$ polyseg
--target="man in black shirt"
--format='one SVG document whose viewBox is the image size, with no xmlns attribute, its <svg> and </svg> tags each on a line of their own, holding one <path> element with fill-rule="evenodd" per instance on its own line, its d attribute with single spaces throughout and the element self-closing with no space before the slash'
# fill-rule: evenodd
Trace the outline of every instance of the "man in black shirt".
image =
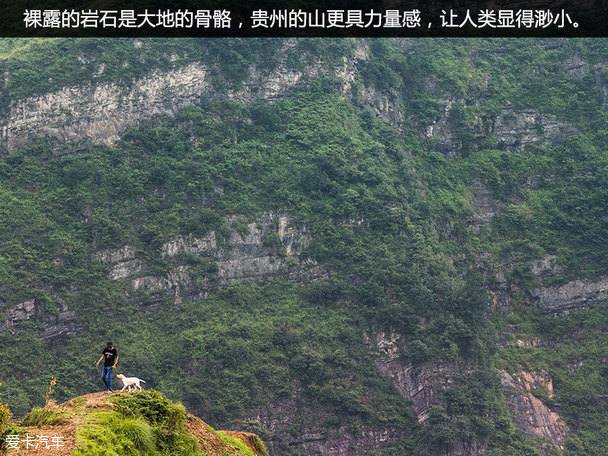
<svg viewBox="0 0 608 456">
<path fill-rule="evenodd" d="M 112 380 L 111 378 L 113 370 L 116 366 L 118 359 L 117 351 L 113 346 L 113 342 L 107 342 L 106 348 L 102 351 L 102 355 L 96 364 L 96 368 L 103 359 L 104 361 L 104 366 L 102 370 L 102 379 L 106 385 L 108 389 L 108 393 L 111 394 L 112 392 Z"/>
</svg>

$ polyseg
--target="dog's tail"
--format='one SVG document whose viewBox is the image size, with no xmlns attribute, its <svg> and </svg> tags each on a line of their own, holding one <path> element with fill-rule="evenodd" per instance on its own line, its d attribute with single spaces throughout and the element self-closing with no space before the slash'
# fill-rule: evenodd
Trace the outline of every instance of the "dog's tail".
<svg viewBox="0 0 608 456">
<path fill-rule="evenodd" d="M 145 381 L 140 379 L 141 382 L 146 383 Z"/>
</svg>

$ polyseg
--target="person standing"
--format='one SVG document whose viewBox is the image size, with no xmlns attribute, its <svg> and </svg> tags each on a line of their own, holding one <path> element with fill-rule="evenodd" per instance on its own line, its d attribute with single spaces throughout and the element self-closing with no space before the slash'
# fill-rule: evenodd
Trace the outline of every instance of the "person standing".
<svg viewBox="0 0 608 456">
<path fill-rule="evenodd" d="M 102 355 L 96 364 L 96 367 L 98 367 L 100 362 L 104 359 L 104 364 L 101 377 L 105 384 L 108 390 L 108 394 L 112 394 L 112 372 L 115 368 L 118 360 L 117 350 L 113 346 L 113 342 L 107 342 L 107 345 L 102 352 Z"/>
</svg>

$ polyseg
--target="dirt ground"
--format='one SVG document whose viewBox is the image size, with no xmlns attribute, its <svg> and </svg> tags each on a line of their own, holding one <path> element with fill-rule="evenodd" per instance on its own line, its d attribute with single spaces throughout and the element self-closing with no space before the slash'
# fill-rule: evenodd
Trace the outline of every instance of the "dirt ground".
<svg viewBox="0 0 608 456">
<path fill-rule="evenodd" d="M 38 427 L 32 426 L 22 426 L 20 420 L 13 420 L 14 423 L 20 426 L 19 442 L 16 442 L 17 448 L 8 450 L 8 456 L 68 456 L 76 449 L 75 438 L 75 433 L 78 428 L 83 425 L 87 418 L 86 413 L 78 413 L 77 404 L 86 408 L 113 407 L 106 392 L 101 392 L 79 397 L 59 405 L 52 403 L 46 406 L 52 410 L 70 412 L 67 417 L 56 424 Z"/>
<path fill-rule="evenodd" d="M 75 436 L 78 429 L 84 426 L 91 417 L 91 413 L 87 413 L 87 409 L 94 408 L 111 409 L 113 405 L 107 392 L 100 392 L 78 397 L 59 405 L 52 403 L 47 405 L 47 409 L 57 412 L 59 417 L 56 423 L 39 427 L 31 426 L 22 426 L 20 419 L 11 421 L 20 428 L 18 439 L 15 443 L 16 447 L 8 450 L 7 456 L 69 456 L 76 448 Z M 198 439 L 201 451 L 210 455 L 237 455 L 241 454 L 238 450 L 223 440 L 217 432 L 241 439 L 255 454 L 259 454 L 255 448 L 256 435 L 243 432 L 215 431 L 204 422 L 191 414 L 187 414 L 186 426 L 189 433 Z M 128 394 L 129 393 L 113 393 L 115 394 Z"/>
</svg>

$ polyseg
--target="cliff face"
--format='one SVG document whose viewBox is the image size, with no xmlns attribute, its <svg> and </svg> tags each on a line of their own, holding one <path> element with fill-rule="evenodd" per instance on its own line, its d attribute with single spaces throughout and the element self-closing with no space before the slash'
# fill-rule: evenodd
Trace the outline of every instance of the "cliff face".
<svg viewBox="0 0 608 456">
<path fill-rule="evenodd" d="M 160 116 L 173 117 L 185 106 L 199 103 L 204 100 L 232 100 L 248 104 L 256 100 L 274 100 L 287 94 L 295 85 L 300 85 L 329 70 L 324 69 L 317 65 L 310 65 L 301 70 L 291 68 L 284 64 L 269 72 L 252 65 L 249 69 L 247 78 L 237 88 L 231 87 L 230 81 L 225 81 L 225 87 L 219 90 L 209 80 L 218 77 L 217 68 L 210 68 L 206 62 L 194 62 L 169 72 L 156 71 L 140 79 L 130 81 L 126 84 L 105 83 L 66 87 L 58 91 L 13 102 L 9 114 L 0 121 L 1 138 L 9 152 L 28 143 L 36 137 L 46 137 L 56 144 L 87 139 L 97 143 L 114 144 L 120 137 L 121 133 L 145 120 Z M 345 58 L 343 66 L 335 68 L 333 74 L 343 79 L 346 91 L 353 79 L 353 65 L 356 60 Z M 285 40 L 280 53 L 284 52 L 295 45 L 294 40 Z M 141 45 L 140 41 L 134 40 L 132 45 L 136 48 Z M 359 53 L 360 58 L 365 58 L 365 53 Z"/>
<path fill-rule="evenodd" d="M 518 427 L 534 436 L 542 437 L 554 447 L 560 450 L 561 455 L 564 451 L 564 442 L 569 430 L 567 425 L 559 415 L 534 395 L 542 393 L 546 394 L 547 399 L 552 399 L 554 395 L 552 379 L 547 372 L 531 373 L 520 371 L 515 379 L 506 372 L 502 372 L 501 379 L 507 402 L 515 423 Z"/>
<path fill-rule="evenodd" d="M 31 98 L 15 103 L 2 126 L 2 137 L 6 142 L 9 151 L 23 145 L 36 136 L 45 136 L 60 142 L 78 140 L 89 138 L 97 142 L 112 143 L 118 139 L 120 132 L 142 120 L 148 119 L 156 115 L 172 115 L 183 106 L 195 102 L 209 88 L 206 79 L 207 69 L 202 65 L 192 64 L 175 72 L 167 74 L 154 74 L 134 82 L 131 88 L 120 88 L 111 84 L 102 84 L 93 86 L 65 88 L 57 92 Z"/>
<path fill-rule="evenodd" d="M 379 90 L 372 85 L 365 84 L 361 72 L 370 56 L 369 43 L 365 40 L 357 41 L 351 54 L 343 57 L 342 63 L 326 67 L 319 65 L 306 65 L 301 69 L 295 69 L 287 63 L 289 50 L 296 46 L 297 40 L 284 40 L 278 52 L 281 63 L 270 72 L 251 64 L 246 79 L 237 87 L 231 87 L 230 81 L 224 81 L 222 87 L 217 88 L 218 69 L 209 62 L 201 61 L 189 63 L 168 72 L 156 71 L 142 78 L 120 84 L 104 83 L 65 87 L 57 91 L 12 102 L 9 113 L 0 122 L 1 138 L 9 152 L 40 136 L 49 138 L 56 144 L 87 139 L 101 143 L 114 144 L 125 130 L 157 116 L 173 117 L 185 106 L 199 103 L 204 100 L 232 100 L 248 104 L 256 100 L 274 100 L 287 96 L 293 88 L 304 85 L 321 75 L 331 75 L 341 80 L 343 95 L 400 130 L 413 120 L 403 109 L 402 94 L 396 89 Z M 442 107 L 433 121 L 427 125 L 421 125 L 420 140 L 433 142 L 437 150 L 450 157 L 458 156 L 470 146 L 462 136 L 463 130 L 478 143 L 490 141 L 495 148 L 522 151 L 526 146 L 557 144 L 577 132 L 576 127 L 554 115 L 543 114 L 536 110 L 515 110 L 508 103 L 501 107 L 501 114 L 473 118 L 464 126 L 457 120 L 462 106 L 469 105 L 470 101 L 457 94 L 446 94 L 437 89 L 433 80 L 427 79 L 425 90 L 437 97 Z M 601 67 L 590 68 L 584 61 L 574 74 L 585 71 L 594 73 L 599 88 L 603 90 L 603 83 L 600 77 Z M 395 43 L 406 53 L 413 52 L 410 40 L 405 39 Z M 474 104 L 479 107 L 489 95 L 482 92 Z M 132 40 L 135 49 L 141 46 L 140 40 Z M 563 64 L 569 69 L 573 66 L 570 61 Z M 486 81 L 483 91 L 491 91 Z"/>
<path fill-rule="evenodd" d="M 168 271 L 164 277 L 146 274 L 148 267 L 145 261 L 136 258 L 135 248 L 128 245 L 115 250 L 97 252 L 93 257 L 110 268 L 109 277 L 115 280 L 128 280 L 132 291 L 143 290 L 148 292 L 152 295 L 139 305 L 148 307 L 160 302 L 163 294 L 168 294 L 177 306 L 184 300 L 204 299 L 210 290 L 216 289 L 234 281 L 263 279 L 269 277 L 285 277 L 292 281 L 302 283 L 323 279 L 326 273 L 314 260 L 301 254 L 310 241 L 310 236 L 305 226 L 298 227 L 292 226 L 288 215 L 267 213 L 248 224 L 240 232 L 235 227 L 235 221 L 244 220 L 240 217 L 230 217 L 226 222 L 231 228 L 228 239 L 219 242 L 214 230 L 202 238 L 191 236 L 179 236 L 162 245 L 160 249 L 163 258 L 174 258 L 184 253 L 198 258 L 210 260 L 210 270 L 215 270 L 200 280 L 194 280 L 191 266 L 181 264 Z"/>
<path fill-rule="evenodd" d="M 490 282 L 489 290 L 492 300 L 492 312 L 499 314 L 506 315 L 512 310 L 513 302 L 513 296 L 516 295 L 526 303 L 546 313 L 567 315 L 571 310 L 584 309 L 605 301 L 608 297 L 608 279 L 604 277 L 593 280 L 588 279 L 568 281 L 564 284 L 555 285 L 551 284 L 562 275 L 564 268 L 554 255 L 547 255 L 542 258 L 526 262 L 506 263 L 501 264 L 480 260 L 479 265 L 485 270 Z M 532 286 L 522 285 L 521 281 L 507 277 L 512 276 L 515 269 L 526 271 L 534 281 Z"/>
<path fill-rule="evenodd" d="M 402 357 L 400 347 L 402 336 L 395 334 L 387 334 L 380 332 L 369 336 L 365 334 L 364 338 L 366 345 L 374 357 L 374 363 L 379 370 L 390 382 L 396 389 L 401 397 L 411 400 L 413 409 L 420 424 L 425 424 L 429 418 L 431 407 L 438 402 L 437 396 L 440 389 L 449 386 L 452 376 L 456 373 L 456 368 L 448 363 L 441 362 L 427 363 L 414 368 L 411 363 Z"/>
<path fill-rule="evenodd" d="M 402 398 L 410 400 L 418 422 L 424 426 L 428 426 L 432 407 L 441 402 L 441 393 L 450 388 L 456 377 L 467 373 L 468 368 L 453 362 L 441 361 L 423 363 L 414 367 L 410 361 L 401 354 L 403 343 L 403 336 L 396 334 L 386 334 L 381 332 L 371 335 L 364 334 L 365 343 L 374 360 L 374 364 L 382 374 L 394 387 Z M 432 448 L 429 441 L 427 444 L 427 454 L 440 454 L 444 456 L 477 456 L 482 454 L 488 449 L 484 442 L 469 441 L 464 441 L 442 448 Z"/>
<path fill-rule="evenodd" d="M 262 406 L 250 420 L 265 430 L 264 435 L 269 435 L 265 440 L 271 454 L 278 455 L 296 451 L 313 456 L 329 455 L 334 456 L 350 456 L 393 447 L 399 444 L 407 435 L 405 431 L 389 427 L 379 428 L 371 428 L 358 421 L 352 422 L 345 426 L 336 425 L 334 412 L 330 407 L 307 398 L 301 388 L 295 387 L 287 398 Z"/>
<path fill-rule="evenodd" d="M 531 289 L 530 293 L 536 305 L 548 312 L 565 313 L 573 309 L 589 306 L 604 301 L 608 300 L 608 278 L 603 277 L 596 281 L 584 280 L 575 280 L 563 285 Z"/>
</svg>

